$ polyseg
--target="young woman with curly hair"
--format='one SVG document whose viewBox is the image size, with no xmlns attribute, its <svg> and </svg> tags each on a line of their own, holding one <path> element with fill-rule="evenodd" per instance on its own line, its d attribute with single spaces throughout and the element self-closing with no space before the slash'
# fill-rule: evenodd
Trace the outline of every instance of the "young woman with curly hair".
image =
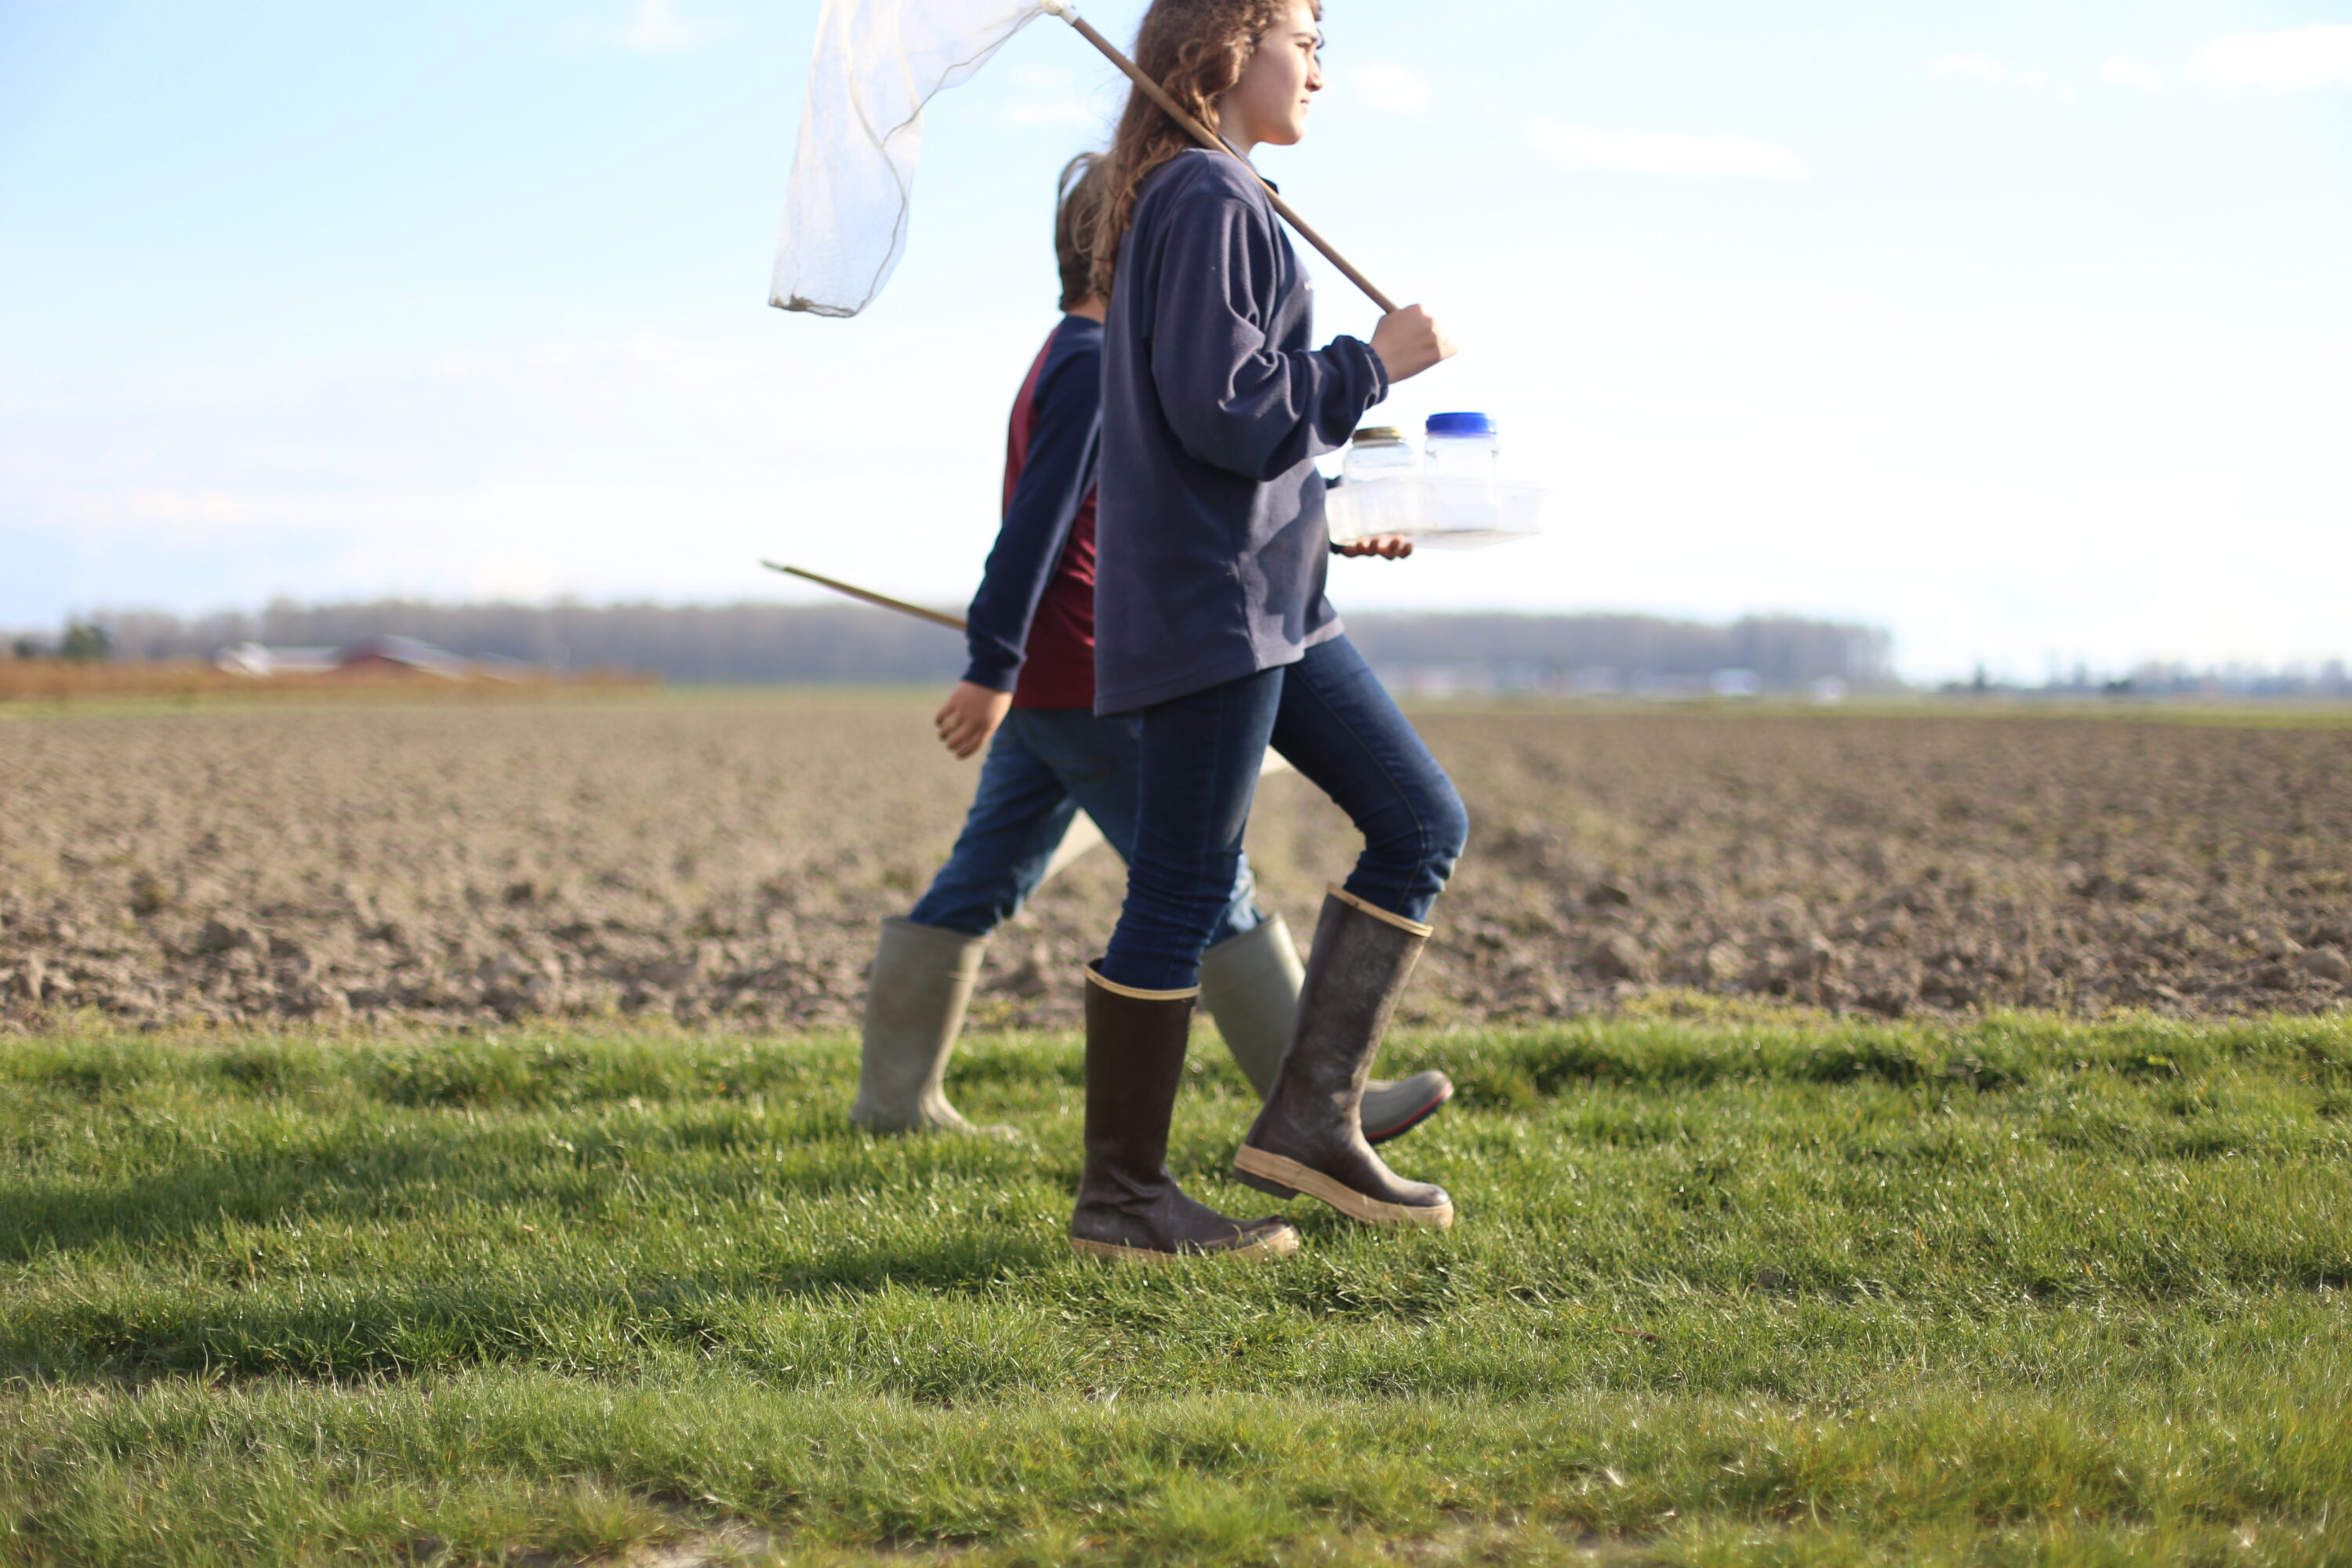
<svg viewBox="0 0 2352 1568">
<path fill-rule="evenodd" d="M 880 1133 L 974 1131 L 945 1096 L 943 1079 L 992 932 L 1024 905 L 1043 879 L 1076 814 L 1083 809 L 1122 858 L 1131 858 L 1138 786 L 1138 721 L 1095 715 L 1093 609 L 1104 300 L 1092 290 L 1092 252 L 1106 169 L 1098 154 L 1081 154 L 1059 177 L 1054 236 L 1063 314 L 1027 369 L 1009 421 L 1002 525 L 968 615 L 969 666 L 934 720 L 940 741 L 961 758 L 985 753 L 976 793 L 950 856 L 911 911 L 883 921 L 869 979 L 854 1123 Z M 1287 926 L 1255 906 L 1252 877 L 1244 864 L 1201 961 L 1201 998 L 1244 1076 L 1261 1096 L 1270 1090 L 1292 1031 L 1303 972 Z M 1453 1093 L 1444 1074 L 1426 1070 L 1396 1083 L 1369 1083 L 1360 1117 L 1369 1142 L 1399 1136 L 1435 1111 Z"/>
<path fill-rule="evenodd" d="M 1290 1039 L 1265 1105 L 1234 1163 L 1240 1180 L 1285 1198 L 1307 1192 L 1365 1223 L 1444 1226 L 1453 1218 L 1446 1193 L 1392 1174 L 1365 1142 L 1358 1109 L 1382 1030 L 1430 930 L 1423 921 L 1465 843 L 1467 818 L 1451 783 L 1349 641 L 1323 591 L 1329 542 L 1315 457 L 1339 448 L 1392 384 L 1450 356 L 1452 346 L 1419 306 L 1384 315 L 1369 342 L 1343 336 L 1313 349 L 1309 284 L 1246 156 L 1257 145 L 1298 142 L 1321 77 L 1319 9 L 1311 0 L 1154 0 L 1137 37 L 1136 63 L 1233 150 L 1202 149 L 1144 94 L 1131 95 L 1112 147 L 1094 270 L 1107 299 L 1097 595 L 1097 712 L 1139 715 L 1141 793 L 1126 900 L 1108 952 L 1087 970 L 1087 1158 L 1070 1234 L 1080 1253 L 1143 1260 L 1218 1252 L 1273 1257 L 1297 1248 L 1297 1231 L 1277 1218 L 1234 1221 L 1185 1196 L 1165 1168 L 1167 1139 L 1204 948 L 1232 890 L 1262 755 L 1269 743 L 1349 813 L 1365 840 L 1353 873 L 1324 901 Z M 1393 540 L 1374 548 L 1391 558 L 1410 550 Z"/>
</svg>

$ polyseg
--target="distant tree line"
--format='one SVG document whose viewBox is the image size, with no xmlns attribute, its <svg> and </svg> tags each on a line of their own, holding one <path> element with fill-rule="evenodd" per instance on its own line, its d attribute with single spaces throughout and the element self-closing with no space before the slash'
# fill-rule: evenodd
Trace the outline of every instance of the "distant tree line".
<svg viewBox="0 0 2352 1568">
<path fill-rule="evenodd" d="M 90 622 L 68 621 L 61 635 L 52 642 L 32 636 L 18 636 L 10 640 L 9 647 L 14 658 L 24 659 L 55 658 L 75 662 L 104 661 L 113 655 L 112 637 L 103 626 Z"/>
<path fill-rule="evenodd" d="M 399 599 L 309 605 L 279 599 L 257 613 L 226 612 L 188 619 L 148 611 L 99 615 L 126 658 L 209 658 L 224 647 L 248 641 L 272 646 L 342 646 L 373 637 L 409 637 L 469 658 L 510 659 L 567 670 L 604 668 L 652 671 L 673 682 L 926 681 L 961 671 L 961 638 L 943 627 L 856 604 L 794 605 L 752 603 L 699 605 L 478 603 L 445 604 Z"/>
<path fill-rule="evenodd" d="M 454 604 L 391 600 L 309 605 L 280 600 L 256 613 L 228 612 L 190 618 L 152 612 L 103 613 L 79 620 L 78 650 L 102 637 L 114 657 L 137 659 L 209 658 L 224 647 L 248 641 L 273 646 L 339 646 L 378 636 L 408 636 L 467 657 L 509 658 L 570 670 L 600 667 L 653 671 L 675 682 L 950 680 L 962 668 L 962 641 L 950 630 L 865 605 L 742 603 L 723 605 Z M 1767 689 L 1793 689 L 1831 678 L 1858 690 L 1894 683 L 1890 637 L 1881 628 L 1788 616 L 1756 616 L 1718 624 L 1633 615 L 1360 614 L 1347 617 L 1351 635 L 1369 660 L 1385 672 L 1447 675 L 1453 684 L 1506 689 L 1637 689 L 1645 679 L 1702 678 L 1725 669 L 1752 670 Z M 17 639 L 32 652 L 56 653 L 56 639 Z"/>
<path fill-rule="evenodd" d="M 1981 665 L 1971 680 L 1948 682 L 1939 689 L 1953 695 L 2062 698 L 2210 697 L 2296 700 L 2338 700 L 2352 698 L 2352 662 L 2334 658 L 2324 661 L 2291 661 L 2277 667 L 2238 661 L 2196 668 L 2184 662 L 2144 661 L 2119 674 L 2111 674 L 2079 664 L 2069 672 L 2053 671 L 2039 685 L 1995 679 Z"/>
<path fill-rule="evenodd" d="M 1384 669 L 1484 670 L 1488 686 L 1540 688 L 1576 683 L 1587 689 L 1638 689 L 1645 679 L 1696 678 L 1728 669 L 1753 671 L 1767 689 L 1787 690 L 1832 678 L 1856 689 L 1895 685 L 1891 635 L 1878 627 L 1790 616 L 1747 616 L 1724 624 L 1626 614 L 1538 615 L 1360 613 L 1346 616 L 1352 638 L 1370 662 Z"/>
</svg>

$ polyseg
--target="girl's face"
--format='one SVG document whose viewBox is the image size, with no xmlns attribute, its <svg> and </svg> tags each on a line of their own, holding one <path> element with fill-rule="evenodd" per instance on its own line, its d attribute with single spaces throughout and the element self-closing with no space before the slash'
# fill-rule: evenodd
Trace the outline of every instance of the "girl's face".
<svg viewBox="0 0 2352 1568">
<path fill-rule="evenodd" d="M 1293 0 L 1286 16 L 1263 37 L 1235 86 L 1218 100 L 1220 130 L 1244 148 L 1262 143 L 1290 146 L 1304 139 L 1311 96 L 1324 86 L 1319 65 L 1320 29 L 1308 0 Z"/>
</svg>

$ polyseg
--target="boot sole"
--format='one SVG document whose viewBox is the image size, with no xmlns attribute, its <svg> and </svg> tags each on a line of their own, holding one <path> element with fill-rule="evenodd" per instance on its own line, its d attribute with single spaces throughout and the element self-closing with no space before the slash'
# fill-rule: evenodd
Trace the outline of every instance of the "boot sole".
<svg viewBox="0 0 2352 1568">
<path fill-rule="evenodd" d="M 1288 1198 L 1304 1194 L 1320 1200 L 1359 1222 L 1374 1226 L 1449 1229 L 1454 1217 L 1452 1203 L 1420 1207 L 1392 1204 L 1368 1197 L 1301 1163 L 1244 1144 L 1238 1150 L 1233 1165 L 1236 1178 L 1245 1184 L 1276 1196 Z"/>
<path fill-rule="evenodd" d="M 1080 1257 L 1148 1265 L 1173 1265 L 1222 1258 L 1236 1258 L 1263 1262 L 1296 1254 L 1300 1246 L 1297 1229 L 1285 1226 L 1245 1246 L 1211 1251 L 1165 1252 L 1093 1241 L 1075 1237 L 1069 1238 L 1073 1251 Z"/>
</svg>

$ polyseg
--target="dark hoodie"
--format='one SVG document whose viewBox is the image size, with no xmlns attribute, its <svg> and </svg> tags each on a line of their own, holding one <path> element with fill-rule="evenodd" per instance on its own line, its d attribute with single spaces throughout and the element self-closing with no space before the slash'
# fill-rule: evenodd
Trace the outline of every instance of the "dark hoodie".
<svg viewBox="0 0 2352 1568">
<path fill-rule="evenodd" d="M 1146 179 L 1121 248 L 1104 336 L 1103 421 L 1096 600 L 1097 712 L 1125 713 L 1287 663 L 1343 630 L 1324 593 L 1328 547 L 1322 480 L 1310 459 L 1345 445 L 1363 413 L 1388 394 L 1386 371 L 1366 343 L 1345 335 L 1312 351 L 1312 288 L 1254 174 L 1232 156 L 1198 148 L 1180 154 Z"/>
<path fill-rule="evenodd" d="M 968 613 L 966 681 L 1013 693 L 1014 707 L 1088 709 L 1093 705 L 1095 521 L 1100 421 L 1100 326 L 1084 316 L 1067 315 L 1049 337 L 1024 381 L 1009 423 L 1003 524 Z"/>
</svg>

